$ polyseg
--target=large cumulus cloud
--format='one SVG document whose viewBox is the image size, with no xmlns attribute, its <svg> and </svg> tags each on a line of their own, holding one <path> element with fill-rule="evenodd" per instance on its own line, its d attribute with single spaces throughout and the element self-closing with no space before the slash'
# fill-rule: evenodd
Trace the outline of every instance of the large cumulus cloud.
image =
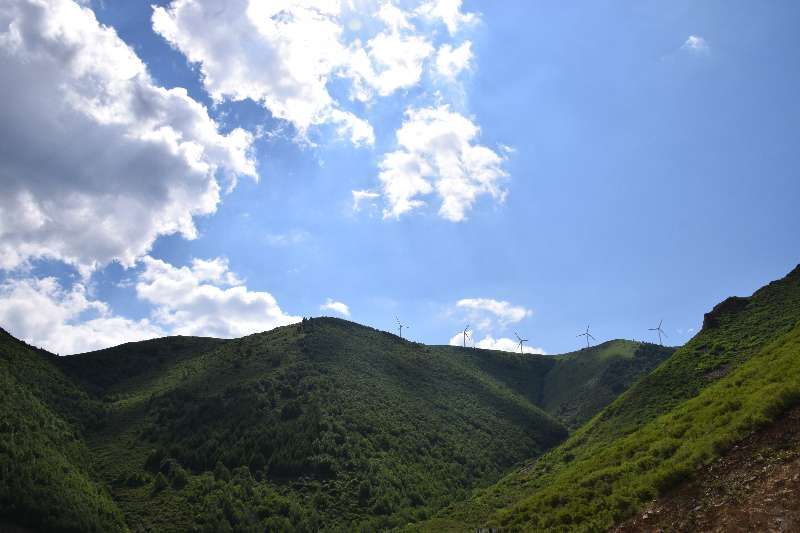
<svg viewBox="0 0 800 533">
<path fill-rule="evenodd" d="M 0 137 L 0 268 L 13 269 L 36 257 L 62 260 L 86 272 L 115 260 L 128 267 L 147 252 L 158 235 L 179 233 L 190 239 L 196 235 L 193 217 L 215 212 L 222 188 L 234 186 L 238 175 L 256 176 L 255 165 L 249 154 L 252 136 L 239 128 L 222 135 L 204 107 L 179 88 L 166 89 L 155 84 L 143 63 L 112 29 L 99 24 L 92 11 L 69 0 L 22 0 L 0 3 Z"/>
</svg>

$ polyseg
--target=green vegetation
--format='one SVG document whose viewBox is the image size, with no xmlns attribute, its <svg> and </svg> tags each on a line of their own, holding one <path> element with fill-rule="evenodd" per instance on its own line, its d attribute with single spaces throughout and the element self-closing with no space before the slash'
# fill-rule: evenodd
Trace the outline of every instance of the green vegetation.
<svg viewBox="0 0 800 533">
<path fill-rule="evenodd" d="M 98 423 L 101 409 L 50 364 L 46 354 L 34 350 L 0 330 L 0 450 L 0 518 L 12 524 L 22 524 L 44 531 L 106 532 L 121 531 L 125 529 L 121 513 L 103 486 L 92 481 L 87 449 L 81 438 L 80 428 L 87 422 Z M 60 409 L 51 409 L 50 405 L 59 405 Z"/>
<path fill-rule="evenodd" d="M 494 481 L 523 460 L 539 455 L 567 438 L 566 426 L 541 408 L 560 413 L 569 424 L 602 408 L 617 389 L 626 387 L 672 352 L 668 349 L 619 340 L 562 357 L 534 356 L 406 342 L 395 335 L 327 317 L 232 341 L 187 337 L 158 339 L 75 356 L 55 357 L 4 335 L 2 364 L 10 369 L 3 409 L 10 410 L 0 431 L 15 434 L 0 460 L 4 472 L 46 464 L 48 478 L 2 488 L 0 517 L 22 525 L 43 526 L 50 530 L 118 530 L 127 527 L 145 531 L 381 530 L 428 518 L 441 508 Z M 38 453 L 26 455 L 18 440 L 24 427 Z M 44 492 L 50 519 L 42 523 L 38 496 Z M 54 422 L 31 422 L 38 411 L 47 412 Z M 32 427 L 50 427 L 52 434 L 42 441 Z"/>
<path fill-rule="evenodd" d="M 746 435 L 779 416 L 800 399 L 800 267 L 785 278 L 760 289 L 750 298 L 730 298 L 706 315 L 703 330 L 685 346 L 623 394 L 558 447 L 467 500 L 443 511 L 438 517 L 417 527 L 425 531 L 461 530 L 479 525 L 499 525 L 510 530 L 556 530 L 601 531 L 630 516 L 638 507 L 687 478 L 700 465 L 712 461 Z"/>
<path fill-rule="evenodd" d="M 557 362 L 547 375 L 542 394 L 542 407 L 548 412 L 564 422 L 572 429 L 577 428 L 596 414 L 626 390 L 641 377 L 646 375 L 673 353 L 674 349 L 647 343 L 638 343 L 630 341 L 618 340 L 607 342 L 595 347 L 553 358 Z"/>
<path fill-rule="evenodd" d="M 127 343 L 115 347 L 74 356 L 53 358 L 53 362 L 87 391 L 94 395 L 101 395 L 108 401 L 118 394 L 122 395 L 129 394 L 181 362 L 185 360 L 224 344 L 225 340 L 210 338 L 178 336 L 137 342 Z"/>
<path fill-rule="evenodd" d="M 422 517 L 480 483 L 484 484 L 530 453 L 542 452 L 565 437 L 563 427 L 522 397 L 461 361 L 439 355 L 424 346 L 402 341 L 394 336 L 334 319 L 320 319 L 233 341 L 187 361 L 141 385 L 141 389 L 158 391 L 145 399 L 138 391 L 131 398 L 121 397 L 111 405 L 126 424 L 110 428 L 92 441 L 99 455 L 111 457 L 106 476 L 121 481 L 143 466 L 154 479 L 163 474 L 171 485 L 176 471 L 190 478 L 184 490 L 156 490 L 162 507 L 188 510 L 158 528 L 220 530 L 215 506 L 202 505 L 215 491 L 231 502 L 230 527 L 264 528 L 274 516 L 282 516 L 300 529 L 360 527 L 369 530 L 397 525 Z M 138 504 L 146 511 L 154 488 L 130 487 L 126 480 L 112 487 L 119 500 L 146 499 Z M 253 515 L 249 489 L 267 494 L 276 504 Z M 110 453 L 102 448 L 121 441 L 128 443 Z M 153 517 L 136 515 L 130 518 L 146 522 Z M 130 463 L 129 469 L 120 468 L 120 460 Z M 214 472 L 213 482 L 203 473 Z M 240 490 L 240 482 L 252 487 Z"/>
</svg>

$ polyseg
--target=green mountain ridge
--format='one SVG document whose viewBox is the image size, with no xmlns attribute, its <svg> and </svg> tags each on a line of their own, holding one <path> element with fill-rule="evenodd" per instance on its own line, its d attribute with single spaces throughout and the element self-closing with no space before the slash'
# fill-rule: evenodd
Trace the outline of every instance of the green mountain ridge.
<svg viewBox="0 0 800 533">
<path fill-rule="evenodd" d="M 82 490 L 69 490 L 83 505 L 50 500 L 46 516 L 30 496 L 45 487 L 60 487 L 58 480 L 38 478 L 25 487 L 5 481 L 0 492 L 0 517 L 11 523 L 48 530 L 120 531 L 378 530 L 426 519 L 439 509 L 498 479 L 508 469 L 548 450 L 567 437 L 566 425 L 603 407 L 615 390 L 625 388 L 672 353 L 672 349 L 617 340 L 565 356 L 531 356 L 447 346 L 426 346 L 344 320 L 320 318 L 235 340 L 172 336 L 73 356 L 57 357 L 4 335 L 0 339 L 0 365 L 14 381 L 4 382 L 6 418 L 0 433 L 24 434 L 41 456 L 54 452 L 68 466 L 48 469 L 51 477 L 67 470 L 80 476 Z M 16 444 L 0 451 L 2 469 L 29 467 Z M 53 421 L 28 424 L 30 410 L 44 410 Z M 77 451 L 60 446 L 66 433 Z M 550 396 L 572 390 L 567 402 Z M 573 373 L 561 369 L 578 365 L 582 369 Z M 547 381 L 558 378 L 558 388 Z"/>
<path fill-rule="evenodd" d="M 778 418 L 800 399 L 800 266 L 783 279 L 773 282 L 746 298 L 728 298 L 705 316 L 703 329 L 692 340 L 612 402 L 562 444 L 488 488 L 476 492 L 472 497 L 441 512 L 439 516 L 414 528 L 429 531 L 457 531 L 480 526 L 493 526 L 512 531 L 604 531 L 630 516 L 645 503 L 685 481 L 698 468 L 715 460 L 746 436 Z"/>
<path fill-rule="evenodd" d="M 730 297 L 705 314 L 703 329 L 679 349 L 619 340 L 559 356 L 526 355 L 410 342 L 392 334 L 335 318 L 319 318 L 234 340 L 193 337 L 169 337 L 59 358 L 0 332 L 0 524 L 50 531 L 374 531 L 378 530 L 461 531 L 495 526 L 507 531 L 604 531 L 634 515 L 644 505 L 682 485 L 748 436 L 772 424 L 800 402 L 800 266 L 784 278 L 759 289 L 750 297 Z"/>
</svg>

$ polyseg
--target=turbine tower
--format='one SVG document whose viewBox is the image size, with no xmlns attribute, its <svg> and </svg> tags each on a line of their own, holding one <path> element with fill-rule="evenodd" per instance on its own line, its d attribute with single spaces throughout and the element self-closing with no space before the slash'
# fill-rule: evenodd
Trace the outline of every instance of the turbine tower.
<svg viewBox="0 0 800 533">
<path fill-rule="evenodd" d="M 662 339 L 662 335 L 667 338 L 667 336 L 663 329 L 662 330 L 663 318 L 659 323 L 659 325 L 655 328 L 648 328 L 649 331 L 654 331 L 658 332 L 659 344 L 663 346 Z"/>
<path fill-rule="evenodd" d="M 520 337 L 518 333 L 515 330 L 515 335 L 519 342 L 520 355 L 524 354 L 523 347 L 523 343 L 528 341 L 528 339 L 524 339 Z"/>
<path fill-rule="evenodd" d="M 585 332 L 577 335 L 577 337 L 586 336 L 587 348 L 591 347 L 590 346 L 590 340 L 588 339 L 596 340 L 589 332 L 589 326 L 587 323 L 587 327 Z"/>
<path fill-rule="evenodd" d="M 402 331 L 404 327 L 408 329 L 409 327 L 408 325 L 402 324 L 397 316 L 395 316 L 396 320 L 399 330 L 399 334 L 400 338 L 403 338 L 402 333 Z"/>
<path fill-rule="evenodd" d="M 467 348 L 466 347 L 466 342 L 468 338 L 471 339 L 471 338 L 468 332 L 469 326 L 468 324 L 464 329 L 462 333 L 463 333 L 463 347 Z"/>
</svg>

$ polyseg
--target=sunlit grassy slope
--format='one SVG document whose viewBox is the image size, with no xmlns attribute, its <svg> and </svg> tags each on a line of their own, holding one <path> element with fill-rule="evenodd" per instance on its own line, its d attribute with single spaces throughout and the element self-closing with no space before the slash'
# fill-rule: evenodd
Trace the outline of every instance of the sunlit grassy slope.
<svg viewBox="0 0 800 533">
<path fill-rule="evenodd" d="M 735 442 L 776 417 L 800 398 L 800 267 L 785 278 L 761 289 L 749 298 L 729 298 L 705 317 L 703 330 L 684 347 L 622 395 L 565 442 L 535 462 L 508 475 L 497 484 L 440 513 L 437 518 L 415 527 L 428 531 L 461 530 L 479 525 L 499 525 L 509 530 L 554 531 L 602 531 L 633 513 L 640 505 L 684 480 L 698 465 L 713 460 Z"/>
<path fill-rule="evenodd" d="M 29 349 L 25 361 L 8 360 L 18 374 L 47 377 L 27 380 L 24 389 L 72 424 L 87 487 L 107 487 L 127 525 L 154 531 L 374 530 L 426 519 L 442 507 L 497 479 L 511 467 L 558 444 L 568 435 L 565 425 L 540 407 L 565 415 L 564 423 L 573 423 L 575 413 L 588 416 L 610 401 L 614 390 L 628 385 L 671 353 L 671 349 L 618 340 L 562 357 L 532 356 L 445 346 L 427 346 L 403 340 L 397 336 L 337 319 L 316 319 L 230 342 L 204 338 L 175 337 L 128 344 L 97 352 L 59 358 Z M 35 501 L 27 501 L 29 515 L 38 512 Z M 89 521 L 104 517 L 85 509 Z M 42 371 L 26 372 L 30 364 L 41 366 Z M 562 369 L 576 365 L 575 375 Z M 24 418 L 25 408 L 13 407 Z M 8 337 L 8 346 L 21 344 Z M 0 519 L 9 513 L 0 507 Z"/>
</svg>

